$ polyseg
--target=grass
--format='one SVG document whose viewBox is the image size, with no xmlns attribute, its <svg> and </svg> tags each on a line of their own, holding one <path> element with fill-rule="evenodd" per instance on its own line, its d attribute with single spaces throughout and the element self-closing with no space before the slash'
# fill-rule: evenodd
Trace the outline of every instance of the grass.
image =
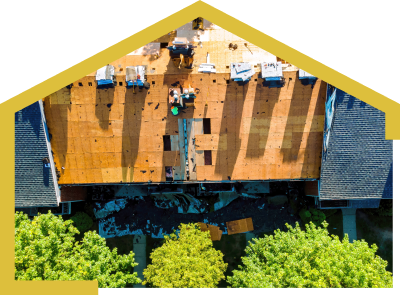
<svg viewBox="0 0 400 295">
<path fill-rule="evenodd" d="M 236 234 L 234 235 L 222 235 L 221 241 L 214 241 L 213 244 L 215 249 L 220 251 L 224 254 L 223 258 L 225 263 L 228 263 L 227 271 L 225 272 L 225 276 L 233 276 L 233 269 L 238 269 L 238 267 L 242 262 L 241 257 L 245 256 L 245 247 L 247 246 L 246 241 L 246 234 Z M 218 287 L 221 288 L 225 288 L 229 286 L 225 280 L 222 280 Z"/>
<path fill-rule="evenodd" d="M 388 262 L 386 269 L 388 271 L 393 272 L 393 238 L 392 234 L 393 224 L 393 220 L 391 216 L 382 216 L 365 214 L 362 210 L 358 210 L 356 215 L 357 233 L 357 237 L 359 240 L 363 239 L 370 245 L 375 244 L 378 246 L 378 250 L 376 254 Z"/>
</svg>

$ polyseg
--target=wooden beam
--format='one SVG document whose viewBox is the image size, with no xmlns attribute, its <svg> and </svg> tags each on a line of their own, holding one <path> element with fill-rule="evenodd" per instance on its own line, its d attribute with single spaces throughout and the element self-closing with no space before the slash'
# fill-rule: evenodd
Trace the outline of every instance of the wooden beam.
<svg viewBox="0 0 400 295">
<path fill-rule="evenodd" d="M 173 177 L 174 181 L 183 180 L 182 177 L 181 170 L 181 166 L 173 166 Z"/>
<path fill-rule="evenodd" d="M 179 151 L 179 135 L 172 135 L 170 136 L 171 146 L 171 151 Z"/>
<path fill-rule="evenodd" d="M 197 180 L 196 165 L 196 161 L 195 140 L 195 123 L 194 119 L 187 119 L 187 130 L 188 150 L 188 156 L 189 176 L 189 180 Z"/>
<path fill-rule="evenodd" d="M 179 144 L 180 158 L 181 174 L 181 178 L 182 180 L 186 180 L 186 166 L 185 147 L 185 141 L 183 119 L 178 119 L 179 137 Z"/>
</svg>

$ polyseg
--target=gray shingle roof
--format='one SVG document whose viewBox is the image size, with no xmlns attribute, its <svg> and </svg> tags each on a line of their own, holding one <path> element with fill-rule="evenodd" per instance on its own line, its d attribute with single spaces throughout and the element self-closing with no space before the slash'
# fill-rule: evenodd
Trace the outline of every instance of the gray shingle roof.
<svg viewBox="0 0 400 295">
<path fill-rule="evenodd" d="M 320 199 L 348 199 L 371 198 L 393 198 L 393 142 L 385 139 L 385 113 L 338 89 L 337 88 L 336 99 L 336 108 L 334 114 L 332 127 L 327 150 L 323 152 L 321 170 L 320 193 Z"/>
<path fill-rule="evenodd" d="M 41 109 L 38 101 L 31 105 L 15 113 L 15 207 L 50 206 L 57 206 L 57 197 L 51 168 L 45 168 L 42 159 L 49 156 L 45 131 L 45 127 L 43 123 Z"/>
</svg>

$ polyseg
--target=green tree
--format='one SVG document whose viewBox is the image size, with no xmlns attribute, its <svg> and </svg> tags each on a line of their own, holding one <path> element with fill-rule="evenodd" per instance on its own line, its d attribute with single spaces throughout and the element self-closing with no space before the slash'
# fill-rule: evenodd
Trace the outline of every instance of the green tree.
<svg viewBox="0 0 400 295">
<path fill-rule="evenodd" d="M 93 224 L 93 222 L 90 216 L 87 214 L 83 212 L 77 212 L 73 217 L 72 215 L 71 219 L 74 223 L 73 224 L 78 230 L 80 232 L 85 232 L 91 228 Z"/>
<path fill-rule="evenodd" d="M 46 214 L 40 214 L 31 221 L 28 216 L 19 211 L 15 215 L 15 280 L 97 280 L 100 288 L 119 287 L 124 287 L 128 284 L 136 284 L 142 282 L 133 271 L 133 267 L 137 265 L 134 260 L 134 252 L 127 255 L 118 255 L 115 247 L 112 252 L 106 245 L 105 239 L 101 237 L 95 232 L 86 232 L 81 242 L 76 242 L 74 235 L 79 234 L 78 230 L 72 225 L 73 221 L 69 220 L 65 221 L 61 218 L 50 213 Z"/>
<path fill-rule="evenodd" d="M 285 232 L 276 229 L 275 235 L 265 236 L 264 238 L 254 239 L 245 250 L 247 257 L 242 257 L 243 267 L 239 265 L 239 270 L 233 270 L 233 276 L 227 278 L 228 283 L 235 287 L 285 288 L 290 287 L 312 287 L 316 288 L 329 287 L 393 287 L 393 278 L 391 273 L 385 270 L 387 262 L 375 255 L 377 247 L 374 243 L 370 248 L 364 240 L 349 243 L 348 235 L 341 241 L 334 235 L 329 236 L 327 229 L 328 224 L 323 221 L 323 227 L 317 227 L 312 223 L 306 225 L 306 231 L 301 230 L 297 223 L 295 229 L 286 223 L 289 230 Z"/>
<path fill-rule="evenodd" d="M 152 261 L 143 272 L 145 280 L 143 284 L 148 283 L 151 287 L 170 288 L 209 288 L 216 287 L 221 279 L 225 279 L 224 273 L 227 268 L 227 264 L 223 262 L 223 253 L 214 249 L 209 232 L 201 232 L 197 224 L 181 224 L 179 227 L 179 235 L 175 230 L 170 237 L 166 236 L 163 245 L 153 250 L 150 256 Z"/>
</svg>

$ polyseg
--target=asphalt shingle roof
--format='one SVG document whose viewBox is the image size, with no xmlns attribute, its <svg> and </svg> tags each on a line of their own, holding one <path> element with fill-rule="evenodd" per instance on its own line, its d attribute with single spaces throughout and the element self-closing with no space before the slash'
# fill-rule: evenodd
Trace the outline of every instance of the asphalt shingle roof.
<svg viewBox="0 0 400 295">
<path fill-rule="evenodd" d="M 323 152 L 321 170 L 320 199 L 393 198 L 393 142 L 385 139 L 385 113 L 338 89 L 337 88 L 336 99 L 336 105 L 330 137 L 326 152 Z"/>
<path fill-rule="evenodd" d="M 28 207 L 57 206 L 57 200 L 51 168 L 45 168 L 43 162 L 43 158 L 49 157 L 45 133 L 44 125 L 42 121 L 41 112 L 39 102 L 36 102 L 31 105 L 15 113 L 15 207 Z"/>
</svg>

